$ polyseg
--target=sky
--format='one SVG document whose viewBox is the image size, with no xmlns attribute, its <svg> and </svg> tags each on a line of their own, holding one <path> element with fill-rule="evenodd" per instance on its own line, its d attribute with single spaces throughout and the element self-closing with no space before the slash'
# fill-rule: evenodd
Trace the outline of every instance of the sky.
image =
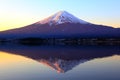
<svg viewBox="0 0 120 80">
<path fill-rule="evenodd" d="M 45 18 L 62 10 L 64 10 L 74 15 L 79 18 L 88 22 L 105 25 L 116 27 L 120 27 L 120 0 L 0 0 L 0 31 L 16 28 L 22 27 L 36 22 L 41 20 Z"/>
</svg>

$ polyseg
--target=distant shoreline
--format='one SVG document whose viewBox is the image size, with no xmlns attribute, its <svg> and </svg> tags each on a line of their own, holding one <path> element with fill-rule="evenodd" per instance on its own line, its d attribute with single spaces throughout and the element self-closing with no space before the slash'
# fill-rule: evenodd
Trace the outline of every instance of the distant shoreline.
<svg viewBox="0 0 120 80">
<path fill-rule="evenodd" d="M 51 45 L 58 45 L 56 44 L 61 45 L 120 45 L 120 38 L 58 38 L 60 39 L 54 38 L 36 38 L 28 37 L 30 38 L 26 38 L 14 39 L 7 39 L 3 38 L 5 39 L 0 39 L 0 44 L 9 43 L 21 44 L 26 45 L 42 45 L 46 44 Z"/>
</svg>

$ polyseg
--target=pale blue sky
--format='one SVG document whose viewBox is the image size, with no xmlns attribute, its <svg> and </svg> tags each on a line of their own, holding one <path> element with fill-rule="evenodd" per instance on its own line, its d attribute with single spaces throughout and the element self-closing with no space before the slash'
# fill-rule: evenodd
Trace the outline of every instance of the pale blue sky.
<svg viewBox="0 0 120 80">
<path fill-rule="evenodd" d="M 0 19 L 1 17 L 0 24 L 0 28 L 1 30 L 6 28 L 6 29 L 11 28 L 18 27 L 32 23 L 34 23 L 34 21 L 37 21 L 49 16 L 50 15 L 55 13 L 61 10 L 65 10 L 82 19 L 86 21 L 98 24 L 103 24 L 116 27 L 120 27 L 120 0 L 0 0 Z M 4 25 L 4 28 L 3 27 Z"/>
</svg>

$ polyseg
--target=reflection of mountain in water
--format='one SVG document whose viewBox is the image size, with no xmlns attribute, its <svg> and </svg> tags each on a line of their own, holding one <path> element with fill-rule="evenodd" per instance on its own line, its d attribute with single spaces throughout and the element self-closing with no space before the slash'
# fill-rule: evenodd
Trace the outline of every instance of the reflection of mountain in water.
<svg viewBox="0 0 120 80">
<path fill-rule="evenodd" d="M 58 72 L 62 73 L 66 72 L 70 70 L 79 64 L 80 64 L 89 60 L 91 60 L 95 58 L 99 58 L 106 57 L 114 55 L 118 55 L 120 54 L 120 50 L 119 46 L 28 46 L 12 45 L 1 45 L 0 47 L 0 51 L 8 52 L 8 53 L 20 55 L 30 58 L 46 65 L 58 71 Z"/>
<path fill-rule="evenodd" d="M 42 63 L 56 70 L 60 73 L 64 73 L 70 70 L 72 70 L 72 68 L 73 68 L 81 63 L 85 62 L 87 60 L 69 60 L 55 59 L 55 60 L 51 58 L 49 59 L 42 59 L 41 58 L 40 63 Z"/>
</svg>

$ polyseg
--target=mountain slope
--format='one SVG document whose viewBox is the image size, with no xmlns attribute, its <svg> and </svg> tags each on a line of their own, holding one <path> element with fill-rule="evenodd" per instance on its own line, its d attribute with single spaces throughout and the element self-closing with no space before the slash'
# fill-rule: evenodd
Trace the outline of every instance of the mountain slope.
<svg viewBox="0 0 120 80">
<path fill-rule="evenodd" d="M 118 28 L 114 28 L 107 26 L 98 25 L 92 24 L 88 22 L 82 20 L 65 11 L 61 11 L 59 12 L 54 15 L 47 18 L 43 20 L 27 26 L 15 29 L 4 31 L 0 32 L 0 37 L 11 38 L 32 37 L 49 38 L 74 38 L 78 37 L 81 38 L 85 37 L 83 38 L 94 37 L 120 37 L 120 29 Z"/>
</svg>

